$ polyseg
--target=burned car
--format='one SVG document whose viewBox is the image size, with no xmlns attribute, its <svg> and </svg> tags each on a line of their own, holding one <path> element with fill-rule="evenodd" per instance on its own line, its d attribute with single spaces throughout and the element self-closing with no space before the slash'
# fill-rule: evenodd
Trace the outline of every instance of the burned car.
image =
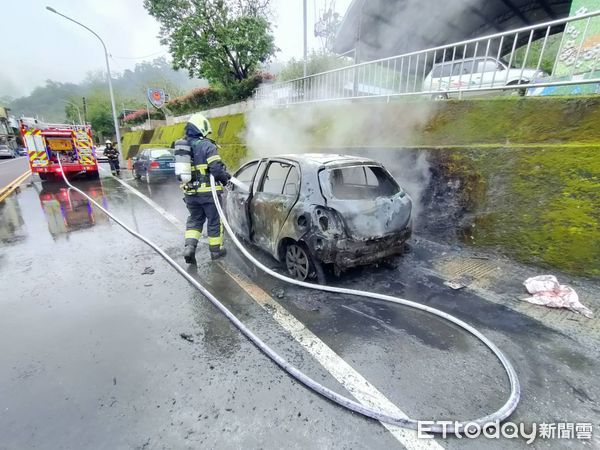
<svg viewBox="0 0 600 450">
<path fill-rule="evenodd" d="M 317 154 L 299 154 L 278 156 L 254 160 L 245 164 L 233 175 L 249 189 L 234 185 L 226 190 L 225 209 L 229 223 L 236 234 L 269 253 L 285 266 L 291 277 L 302 280 L 317 276 L 322 281 L 324 264 L 331 265 L 336 276 L 349 267 L 373 263 L 402 253 L 405 242 L 411 235 L 411 215 L 412 203 L 409 196 L 381 164 L 369 159 L 343 155 Z"/>
</svg>

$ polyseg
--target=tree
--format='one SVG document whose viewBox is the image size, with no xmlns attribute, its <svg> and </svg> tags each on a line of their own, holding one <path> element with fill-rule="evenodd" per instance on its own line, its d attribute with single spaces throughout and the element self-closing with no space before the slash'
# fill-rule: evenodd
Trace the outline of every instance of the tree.
<svg viewBox="0 0 600 450">
<path fill-rule="evenodd" d="M 161 26 L 160 30 L 161 42 L 169 46 L 175 69 L 184 68 L 188 70 L 190 77 L 206 78 L 213 83 L 228 86 L 242 81 L 252 76 L 262 64 L 268 62 L 276 50 L 269 20 L 269 0 L 144 0 L 144 6 L 152 16 L 158 20 Z"/>
<path fill-rule="evenodd" d="M 307 63 L 307 75 L 311 75 L 347 66 L 353 62 L 348 58 L 344 58 L 324 51 L 319 52 L 313 52 L 308 56 Z M 278 81 L 286 81 L 303 77 L 303 60 L 297 60 L 292 58 L 282 69 L 278 77 Z"/>
</svg>

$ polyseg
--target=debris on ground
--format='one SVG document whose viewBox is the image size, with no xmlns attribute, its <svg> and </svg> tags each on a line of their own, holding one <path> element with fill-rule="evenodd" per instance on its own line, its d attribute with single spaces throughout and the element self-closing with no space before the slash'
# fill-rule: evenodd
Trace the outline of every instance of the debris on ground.
<svg viewBox="0 0 600 450">
<path fill-rule="evenodd" d="M 474 281 L 473 277 L 467 274 L 463 274 L 463 275 L 457 278 L 450 280 L 444 281 L 444 284 L 454 290 L 462 289 L 463 288 L 468 286 Z"/>
<path fill-rule="evenodd" d="M 194 339 L 192 335 L 187 333 L 180 333 L 180 337 L 185 340 L 191 343 L 194 343 Z"/>
<path fill-rule="evenodd" d="M 144 271 L 140 274 L 145 275 L 151 275 L 155 273 L 155 270 L 151 267 L 145 267 Z"/>
<path fill-rule="evenodd" d="M 572 287 L 560 284 L 554 275 L 541 275 L 526 279 L 524 283 L 527 290 L 533 296 L 522 300 L 533 304 L 545 306 L 553 308 L 567 308 L 570 310 L 581 314 L 588 318 L 593 318 L 593 312 L 579 301 L 578 295 Z"/>
<path fill-rule="evenodd" d="M 285 296 L 285 292 L 283 288 L 275 288 L 271 290 L 271 292 L 272 294 L 279 299 L 283 299 Z"/>
</svg>

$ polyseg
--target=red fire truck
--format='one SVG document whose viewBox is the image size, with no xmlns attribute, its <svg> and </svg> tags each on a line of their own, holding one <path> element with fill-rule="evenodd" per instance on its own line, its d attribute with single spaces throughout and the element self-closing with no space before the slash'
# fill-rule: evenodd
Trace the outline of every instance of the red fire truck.
<svg viewBox="0 0 600 450">
<path fill-rule="evenodd" d="M 28 152 L 30 166 L 32 173 L 38 173 L 42 180 L 48 180 L 60 177 L 61 169 L 58 160 L 59 157 L 66 175 L 84 174 L 92 178 L 98 178 L 98 167 L 92 138 L 91 127 L 87 125 L 53 124 L 43 124 L 36 120 L 20 119 L 20 132 Z"/>
</svg>

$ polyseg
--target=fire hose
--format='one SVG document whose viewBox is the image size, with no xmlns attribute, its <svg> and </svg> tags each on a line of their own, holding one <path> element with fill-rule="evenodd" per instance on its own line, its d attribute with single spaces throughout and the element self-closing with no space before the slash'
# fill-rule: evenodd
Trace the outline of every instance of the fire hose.
<svg viewBox="0 0 600 450">
<path fill-rule="evenodd" d="M 510 393 L 508 400 L 496 411 L 484 417 L 454 423 L 450 425 L 430 421 L 434 424 L 427 427 L 432 433 L 452 432 L 462 432 L 467 425 L 474 424 L 481 427 L 489 427 L 509 417 L 516 408 L 520 398 L 520 387 L 516 371 L 508 359 L 496 345 L 480 332 L 460 319 L 437 309 L 408 300 L 383 294 L 338 287 L 314 284 L 289 278 L 270 269 L 257 260 L 241 243 L 233 232 L 221 207 L 215 185 L 215 180 L 211 174 L 210 178 L 213 198 L 225 228 L 234 244 L 249 261 L 266 273 L 282 281 L 301 287 L 339 294 L 365 297 L 401 305 L 427 312 L 457 325 L 479 339 L 497 357 L 509 377 Z M 324 386 L 299 370 L 265 343 L 248 328 L 220 301 L 161 248 L 148 238 L 133 230 L 91 197 L 69 182 L 62 169 L 60 160 L 62 178 L 68 186 L 88 199 L 100 210 L 130 234 L 147 244 L 178 272 L 183 277 L 200 292 L 237 327 L 240 332 L 245 336 L 276 364 L 303 385 L 340 406 L 365 416 L 390 424 L 406 428 L 416 429 L 419 421 L 397 413 L 384 411 L 364 405 L 342 395 Z"/>
</svg>

